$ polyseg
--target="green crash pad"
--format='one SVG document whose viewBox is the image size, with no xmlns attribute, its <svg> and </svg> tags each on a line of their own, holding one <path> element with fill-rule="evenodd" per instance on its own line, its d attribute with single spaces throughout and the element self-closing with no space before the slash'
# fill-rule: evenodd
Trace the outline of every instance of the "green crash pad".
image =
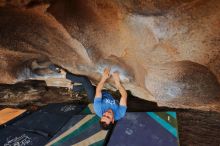
<svg viewBox="0 0 220 146">
<path fill-rule="evenodd" d="M 87 146 L 102 146 L 104 142 L 105 138 L 107 134 L 107 131 L 101 130 L 99 123 L 99 119 L 100 119 L 97 115 L 91 114 L 89 115 L 76 115 L 63 127 L 59 133 L 55 135 L 52 139 L 47 145 L 48 146 L 65 146 L 69 145 L 80 146 L 84 145 Z"/>
</svg>

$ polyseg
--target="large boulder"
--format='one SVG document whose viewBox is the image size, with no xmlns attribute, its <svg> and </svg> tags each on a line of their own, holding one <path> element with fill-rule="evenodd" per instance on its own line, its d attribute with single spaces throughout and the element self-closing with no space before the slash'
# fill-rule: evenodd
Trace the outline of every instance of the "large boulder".
<svg viewBox="0 0 220 146">
<path fill-rule="evenodd" d="M 220 2 L 213 0 L 208 1 L 204 0 L 186 0 L 182 1 L 174 0 L 159 1 L 139 0 L 135 1 L 131 0 L 126 1 L 118 0 L 106 1 L 98 0 L 94 1 L 88 0 L 84 1 L 78 0 L 51 0 L 47 1 L 35 0 L 28 1 L 4 2 L 0 3 L 0 43 L 0 52 L 1 56 L 0 69 L 0 83 L 14 83 L 22 80 L 31 79 L 38 79 L 49 80 L 49 85 L 64 86 L 67 84 L 62 77 L 48 70 L 48 64 L 54 63 L 74 73 L 86 75 L 96 84 L 99 79 L 104 67 L 109 66 L 114 70 L 118 70 L 124 86 L 137 96 L 147 100 L 156 101 L 161 105 L 165 106 L 208 109 L 219 110 L 219 97 L 220 66 L 220 43 L 219 39 L 220 31 L 219 27 L 220 23 L 219 17 L 220 13 Z M 113 82 L 110 80 L 107 88 L 113 89 Z"/>
<path fill-rule="evenodd" d="M 220 85 L 217 80 L 214 74 L 206 67 L 199 64 L 188 61 L 181 61 L 175 62 L 168 63 L 158 66 L 154 68 L 151 68 L 146 76 L 145 81 L 146 88 L 156 97 L 157 103 L 161 106 L 179 107 L 186 108 L 194 107 L 195 108 L 205 108 L 209 109 L 212 104 L 217 106 L 212 108 L 219 108 L 219 105 L 215 103 L 219 100 L 220 96 Z"/>
</svg>

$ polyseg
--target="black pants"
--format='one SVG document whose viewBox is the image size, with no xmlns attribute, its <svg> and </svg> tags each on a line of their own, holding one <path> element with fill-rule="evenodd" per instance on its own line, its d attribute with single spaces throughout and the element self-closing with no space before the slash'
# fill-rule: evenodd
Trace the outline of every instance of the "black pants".
<svg viewBox="0 0 220 146">
<path fill-rule="evenodd" d="M 66 78 L 72 81 L 72 82 L 81 83 L 82 85 L 77 86 L 73 86 L 73 90 L 77 92 L 78 91 L 80 91 L 84 89 L 86 91 L 88 99 L 93 103 L 94 102 L 95 92 L 96 87 L 92 85 L 92 84 L 88 78 L 88 77 L 80 75 L 76 75 L 71 73 L 67 73 L 66 76 Z"/>
</svg>

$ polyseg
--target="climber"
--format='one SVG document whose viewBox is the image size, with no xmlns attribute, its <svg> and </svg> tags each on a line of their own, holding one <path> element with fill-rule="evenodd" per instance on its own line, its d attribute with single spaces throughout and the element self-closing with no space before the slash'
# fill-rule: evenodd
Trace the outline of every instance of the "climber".
<svg viewBox="0 0 220 146">
<path fill-rule="evenodd" d="M 112 73 L 112 74 L 116 87 L 119 91 L 121 95 L 120 101 L 114 98 L 111 94 L 106 91 L 102 91 L 104 84 L 110 76 L 110 69 L 106 68 L 105 68 L 101 79 L 96 88 L 92 85 L 90 81 L 86 76 L 76 75 L 68 72 L 63 69 L 59 69 L 60 73 L 65 76 L 65 78 L 70 80 L 75 83 L 81 83 L 85 90 L 86 90 L 88 98 L 93 103 L 95 113 L 101 118 L 100 121 L 100 125 L 102 129 L 107 130 L 113 127 L 115 121 L 119 120 L 120 119 L 125 115 L 127 107 L 127 93 L 125 89 L 120 82 L 120 80 L 119 73 L 117 72 Z M 76 90 L 75 86 L 72 87 L 74 91 Z"/>
<path fill-rule="evenodd" d="M 125 115 L 127 107 L 127 93 L 124 87 L 121 85 L 120 80 L 119 74 L 118 72 L 114 72 L 112 75 L 117 89 L 118 89 L 121 95 L 120 101 L 118 104 L 118 101 L 113 98 L 112 95 L 107 92 L 102 92 L 102 89 L 106 81 L 110 76 L 110 69 L 106 68 L 104 71 L 104 72 L 101 79 L 96 88 L 96 92 L 94 102 L 94 109 L 96 113 L 99 117 L 101 117 L 100 123 L 102 128 L 105 130 L 110 129 L 112 126 L 113 128 L 114 120 L 118 120 L 122 118 Z"/>
</svg>

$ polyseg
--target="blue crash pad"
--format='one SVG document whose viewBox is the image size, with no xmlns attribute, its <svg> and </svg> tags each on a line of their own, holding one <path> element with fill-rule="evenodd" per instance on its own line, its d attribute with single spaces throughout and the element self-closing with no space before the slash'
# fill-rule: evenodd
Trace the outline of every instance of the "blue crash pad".
<svg viewBox="0 0 220 146">
<path fill-rule="evenodd" d="M 140 113 L 126 113 L 125 117 L 118 121 L 115 127 L 108 143 L 108 146 L 178 146 L 179 144 L 177 125 L 176 113 L 174 112 L 144 112 Z"/>
</svg>

